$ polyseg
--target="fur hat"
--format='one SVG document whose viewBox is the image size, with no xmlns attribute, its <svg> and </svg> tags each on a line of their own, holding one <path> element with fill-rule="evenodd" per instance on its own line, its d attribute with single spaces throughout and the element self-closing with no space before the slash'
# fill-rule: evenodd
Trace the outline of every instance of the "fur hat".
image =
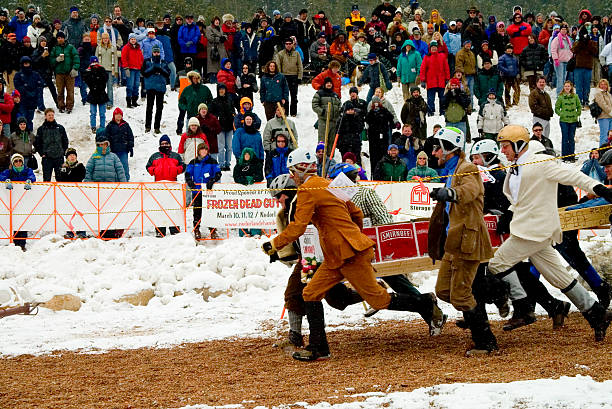
<svg viewBox="0 0 612 409">
<path fill-rule="evenodd" d="M 222 17 L 222 22 L 224 23 L 228 21 L 234 22 L 234 17 L 233 15 L 228 13 L 229 14 L 224 14 Z"/>
</svg>

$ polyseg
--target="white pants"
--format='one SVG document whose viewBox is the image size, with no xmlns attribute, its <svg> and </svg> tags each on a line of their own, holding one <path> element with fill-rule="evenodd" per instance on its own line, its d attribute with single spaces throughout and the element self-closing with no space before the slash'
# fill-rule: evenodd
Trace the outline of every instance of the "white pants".
<svg viewBox="0 0 612 409">
<path fill-rule="evenodd" d="M 498 249 L 493 258 L 489 262 L 489 270 L 494 274 L 505 272 L 520 262 L 528 258 L 535 267 L 550 284 L 562 290 L 568 287 L 574 280 L 572 277 L 562 265 L 557 252 L 552 248 L 552 240 L 548 240 L 540 242 L 526 240 L 510 234 L 509 239 L 504 242 Z"/>
</svg>

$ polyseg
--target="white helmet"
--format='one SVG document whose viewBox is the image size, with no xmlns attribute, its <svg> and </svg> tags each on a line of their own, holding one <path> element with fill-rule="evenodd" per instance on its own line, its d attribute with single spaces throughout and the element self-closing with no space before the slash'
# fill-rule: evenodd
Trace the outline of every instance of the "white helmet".
<svg viewBox="0 0 612 409">
<path fill-rule="evenodd" d="M 470 151 L 470 156 L 481 154 L 484 165 L 489 166 L 498 156 L 500 151 L 498 146 L 496 142 L 490 139 L 483 139 L 473 144 Z M 484 154 L 490 154 L 485 156 Z"/>
<path fill-rule="evenodd" d="M 269 187 L 271 196 L 273 197 L 280 196 L 280 194 L 286 191 L 286 189 L 295 189 L 296 185 L 295 183 L 289 174 L 281 174 L 272 180 Z"/>
<path fill-rule="evenodd" d="M 446 127 L 439 130 L 434 137 L 439 140 L 441 148 L 444 154 L 450 153 L 456 150 L 463 150 L 465 147 L 465 136 L 463 132 L 459 129 L 455 127 Z"/>
<path fill-rule="evenodd" d="M 287 163 L 287 167 L 291 172 L 296 171 L 302 173 L 302 175 L 306 173 L 316 173 L 317 169 L 316 162 L 317 164 L 317 158 L 315 154 L 309 150 L 304 148 L 297 148 L 288 155 Z"/>
</svg>

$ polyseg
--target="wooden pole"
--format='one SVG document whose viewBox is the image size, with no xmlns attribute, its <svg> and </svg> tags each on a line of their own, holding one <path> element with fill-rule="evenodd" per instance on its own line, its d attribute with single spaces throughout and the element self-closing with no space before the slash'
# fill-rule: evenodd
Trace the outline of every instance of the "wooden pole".
<svg viewBox="0 0 612 409">
<path fill-rule="evenodd" d="M 297 141 L 293 133 L 286 117 L 284 109 L 280 103 L 281 102 L 277 102 L 277 107 L 281 110 L 281 114 L 290 136 L 295 149 L 299 148 L 298 147 Z"/>
<path fill-rule="evenodd" d="M 321 175 L 324 179 L 326 175 L 326 165 L 327 147 L 328 145 L 327 140 L 329 129 L 330 118 L 331 110 L 331 102 L 328 102 L 327 106 L 326 119 L 325 131 L 324 138 L 324 152 L 322 166 L 322 173 Z"/>
</svg>

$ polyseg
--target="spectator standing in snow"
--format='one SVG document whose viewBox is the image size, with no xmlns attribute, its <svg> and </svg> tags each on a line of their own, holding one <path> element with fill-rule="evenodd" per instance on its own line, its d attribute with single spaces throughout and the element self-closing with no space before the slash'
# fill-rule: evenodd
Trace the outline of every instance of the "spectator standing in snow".
<svg viewBox="0 0 612 409">
<path fill-rule="evenodd" d="M 106 126 L 105 130 L 110 143 L 111 151 L 118 156 L 123 166 L 126 179 L 126 181 L 130 181 L 130 176 L 128 160 L 128 154 L 133 157 L 134 137 L 133 132 L 129 124 L 123 119 L 123 112 L 118 106 L 113 112 L 113 118 Z"/>
<path fill-rule="evenodd" d="M 45 120 L 37 130 L 35 142 L 35 150 L 41 156 L 42 160 L 43 181 L 47 182 L 51 180 L 52 174 L 55 173 L 56 179 L 63 161 L 64 154 L 69 144 L 67 135 L 64 127 L 56 122 L 55 117 L 55 111 L 51 108 L 47 108 L 44 113 L 45 115 Z"/>
<path fill-rule="evenodd" d="M 156 110 L 154 126 L 155 135 L 161 133 L 160 129 L 163 106 L 163 100 L 166 90 L 166 81 L 169 77 L 169 71 L 166 64 L 161 60 L 161 49 L 158 45 L 152 47 L 152 57 L 145 61 L 143 70 L 144 82 L 147 95 L 147 101 L 145 125 L 145 133 L 149 133 L 151 129 L 151 124 L 153 112 L 153 106 L 156 105 Z"/>
</svg>

